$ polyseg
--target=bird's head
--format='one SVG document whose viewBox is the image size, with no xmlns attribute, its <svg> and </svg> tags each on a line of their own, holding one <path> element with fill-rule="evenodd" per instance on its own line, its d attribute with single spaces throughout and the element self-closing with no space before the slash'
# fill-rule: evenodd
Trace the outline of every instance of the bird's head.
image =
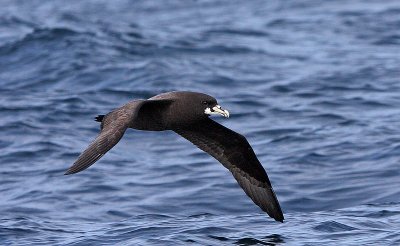
<svg viewBox="0 0 400 246">
<path fill-rule="evenodd" d="M 203 119 L 212 115 L 219 115 L 229 118 L 229 112 L 220 106 L 215 98 L 206 94 L 202 93 L 182 91 L 178 92 L 171 92 L 167 94 L 168 98 L 172 99 L 174 103 L 171 105 L 175 114 L 179 114 L 183 117 L 187 118 L 188 121 L 195 121 Z M 160 97 L 166 98 L 161 93 Z M 179 120 L 183 120 L 182 118 Z"/>
<path fill-rule="evenodd" d="M 220 115 L 226 117 L 224 118 L 229 118 L 229 112 L 220 106 L 215 98 L 209 95 L 201 93 L 193 92 L 185 92 L 187 93 L 184 99 L 186 103 L 191 105 L 191 108 L 192 114 L 201 118 L 208 117 L 211 115 Z"/>
</svg>

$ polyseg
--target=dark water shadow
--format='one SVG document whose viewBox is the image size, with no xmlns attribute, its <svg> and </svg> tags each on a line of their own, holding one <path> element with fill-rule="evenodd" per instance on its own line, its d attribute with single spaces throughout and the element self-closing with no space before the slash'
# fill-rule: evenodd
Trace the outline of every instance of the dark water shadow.
<svg viewBox="0 0 400 246">
<path fill-rule="evenodd" d="M 272 234 L 270 235 L 265 237 L 261 239 L 254 238 L 250 237 L 246 237 L 238 239 L 235 243 L 237 245 L 267 245 L 271 246 L 280 245 L 284 243 L 285 243 L 283 236 L 282 236 L 278 234 Z"/>
</svg>

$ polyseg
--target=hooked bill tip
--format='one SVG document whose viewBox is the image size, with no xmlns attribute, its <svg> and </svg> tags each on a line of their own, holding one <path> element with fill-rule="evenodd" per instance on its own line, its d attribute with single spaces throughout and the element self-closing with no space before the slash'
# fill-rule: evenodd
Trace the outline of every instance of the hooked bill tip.
<svg viewBox="0 0 400 246">
<path fill-rule="evenodd" d="M 228 110 L 224 110 L 225 114 L 224 116 L 227 118 L 231 117 L 230 116 L 229 111 Z"/>
<path fill-rule="evenodd" d="M 205 114 L 212 115 L 221 115 L 225 117 L 225 118 L 229 118 L 230 115 L 228 110 L 226 110 L 222 108 L 220 107 L 222 106 L 217 105 L 215 106 L 211 109 L 210 107 L 207 107 L 204 112 Z"/>
</svg>

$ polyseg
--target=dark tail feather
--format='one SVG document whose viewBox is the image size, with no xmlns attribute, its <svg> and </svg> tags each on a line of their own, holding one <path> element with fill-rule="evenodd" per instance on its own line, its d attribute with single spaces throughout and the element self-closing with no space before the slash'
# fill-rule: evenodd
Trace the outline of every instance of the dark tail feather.
<svg viewBox="0 0 400 246">
<path fill-rule="evenodd" d="M 102 121 L 105 115 L 99 115 L 95 117 L 95 121 L 99 122 L 103 122 Z"/>
</svg>

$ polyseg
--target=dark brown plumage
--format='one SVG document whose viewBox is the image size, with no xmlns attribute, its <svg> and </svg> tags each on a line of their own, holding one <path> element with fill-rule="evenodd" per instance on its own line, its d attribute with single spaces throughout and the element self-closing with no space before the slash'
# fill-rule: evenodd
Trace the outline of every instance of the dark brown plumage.
<svg viewBox="0 0 400 246">
<path fill-rule="evenodd" d="M 118 143 L 127 128 L 152 131 L 172 130 L 191 142 L 199 148 L 212 156 L 224 165 L 233 175 L 248 196 L 264 211 L 277 221 L 283 222 L 284 218 L 279 203 L 270 183 L 268 176 L 245 137 L 219 124 L 207 117 L 212 114 L 219 114 L 229 118 L 229 112 L 222 109 L 214 98 L 206 94 L 191 92 L 170 92 L 158 95 L 147 100 L 134 100 L 116 109 L 105 115 L 99 115 L 95 120 L 101 122 L 101 130 L 98 136 L 78 158 L 65 174 L 71 174 L 79 172 L 87 168 L 98 160 L 109 150 Z"/>
</svg>

